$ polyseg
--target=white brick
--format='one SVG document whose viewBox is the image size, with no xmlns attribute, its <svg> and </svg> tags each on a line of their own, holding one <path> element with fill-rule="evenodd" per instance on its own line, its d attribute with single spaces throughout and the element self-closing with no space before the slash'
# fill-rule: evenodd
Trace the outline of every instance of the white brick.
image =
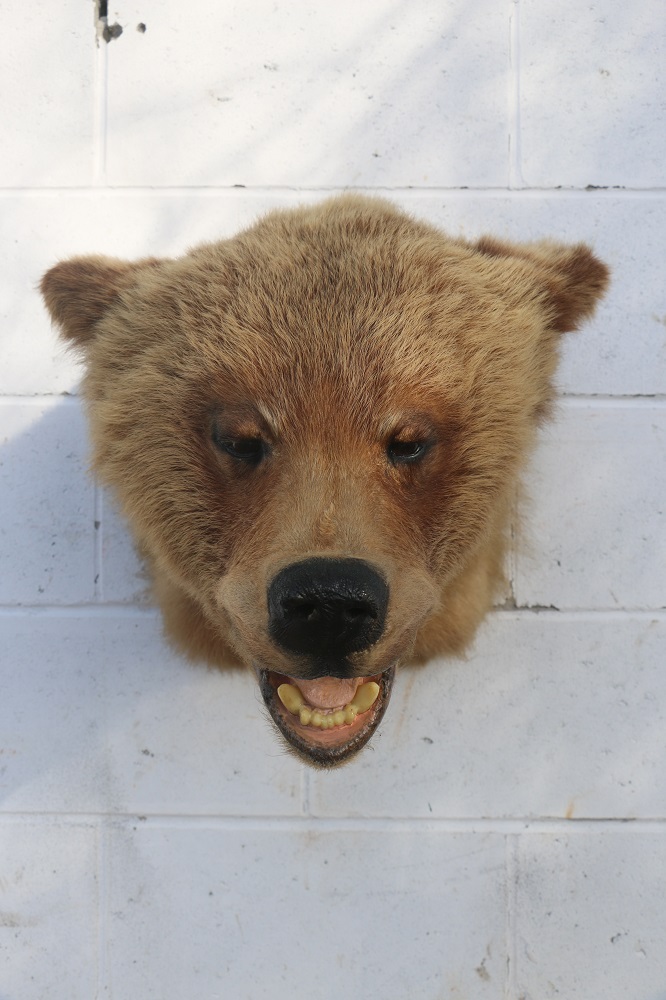
<svg viewBox="0 0 666 1000">
<path fill-rule="evenodd" d="M 68 354 L 57 339 L 38 291 L 39 282 L 43 273 L 60 260 L 77 252 L 77 236 L 82 232 L 78 223 L 85 214 L 93 237 L 95 230 L 90 214 L 82 210 L 88 199 L 75 198 L 73 202 L 62 194 L 58 197 L 0 197 L 0 321 L 3 327 L 0 342 L 0 394 L 60 393 L 72 390 L 79 378 L 79 370 L 73 354 Z M 81 250 L 86 245 L 81 239 Z"/>
<path fill-rule="evenodd" d="M 98 937 L 97 832 L 94 827 L 76 823 L 60 823 L 45 819 L 33 823 L 4 819 L 0 823 L 0 987 L 3 1000 L 86 1000 L 98 995 Z"/>
<path fill-rule="evenodd" d="M 126 0 L 116 10 L 125 33 L 109 47 L 109 93 L 108 180 L 115 185 L 208 185 L 377 186 L 506 185 L 508 178 L 508 132 L 509 38 L 508 9 L 480 0 L 471 19 L 468 6 L 460 0 L 443 7 L 435 0 L 395 8 L 388 0 L 368 5 L 342 0 L 334 6 L 323 4 L 298 5 L 259 0 L 212 6 L 204 0 L 192 0 L 186 19 L 174 0 L 150 18 L 144 5 Z M 139 21 L 146 24 L 145 34 L 135 30 Z"/>
<path fill-rule="evenodd" d="M 528 494 L 531 498 L 516 559 L 514 590 L 518 605 L 554 606 L 558 608 L 663 608 L 666 604 L 666 413 L 664 406 L 599 405 L 569 401 L 561 406 L 557 426 L 545 432 L 528 480 Z"/>
<path fill-rule="evenodd" d="M 287 755 L 267 719 L 256 682 L 246 670 L 219 671 L 186 662 L 159 640 L 159 622 L 136 624 L 129 635 L 119 636 L 107 657 L 106 696 L 109 715 L 108 734 L 116 808 L 126 812 L 198 815 L 296 815 L 302 812 L 301 789 L 303 766 Z"/>
<path fill-rule="evenodd" d="M 5 751 L 0 757 L 1 810 L 32 812 L 108 812 L 242 815 L 299 814 L 302 767 L 284 753 L 263 715 L 255 682 L 245 673 L 212 671 L 186 663 L 162 643 L 157 615 L 90 616 L 69 614 L 60 618 L 50 614 L 0 616 L 0 642 L 3 698 L 0 702 L 0 731 Z"/>
<path fill-rule="evenodd" d="M 520 6 L 520 127 L 523 177 L 527 184 L 534 187 L 587 186 L 663 187 L 666 138 L 663 127 L 665 46 L 663 28 L 652 0 L 637 0 L 629 10 L 620 0 L 608 0 L 603 4 L 584 4 L 569 0 L 552 7 L 535 0 L 525 0 Z"/>
<path fill-rule="evenodd" d="M 76 401 L 53 400 L 0 403 L 0 562 L 4 568 L 0 578 L 0 603 L 12 604 L 68 603 L 93 600 L 95 580 L 94 509 L 93 487 L 85 469 L 87 447 L 82 415 Z"/>
<path fill-rule="evenodd" d="M 105 689 L 103 667 L 109 660 L 107 629 L 101 628 L 93 619 L 83 623 L 78 619 L 33 614 L 0 617 L 0 673 L 3 696 L 0 702 L 0 729 L 3 749 L 0 758 L 0 812 L 51 812 L 56 813 L 100 811 L 114 806 L 110 798 L 105 733 Z"/>
<path fill-rule="evenodd" d="M 471 818 L 496 817 L 666 817 L 666 784 L 663 780 L 663 734 L 666 721 L 666 674 L 663 669 L 663 652 L 666 642 L 666 619 L 522 614 L 499 612 L 484 626 L 468 661 L 431 662 L 426 668 L 401 670 L 388 712 L 369 749 L 345 770 L 311 776 L 310 806 L 315 815 Z"/>
<path fill-rule="evenodd" d="M 450 997 L 501 1000 L 505 973 L 504 838 L 410 830 L 373 832 L 257 827 L 186 828 L 180 825 L 137 824 L 134 830 L 118 831 L 112 840 L 109 957 L 113 983 L 122 984 L 123 994 L 149 1000 L 180 1000 L 188 995 L 283 1000 L 303 993 L 315 1000 L 333 1000 L 345 991 L 365 1000 Z"/>
<path fill-rule="evenodd" d="M 621 831 L 603 830 L 567 835 L 545 834 L 520 837 L 518 857 L 517 924 L 517 995 L 525 1000 L 593 1000 L 626 1000 L 655 1000 L 663 995 L 666 978 L 666 951 L 664 947 L 664 921 L 666 917 L 666 838 L 662 829 L 651 833 L 626 829 Z"/>
<path fill-rule="evenodd" d="M 53 16 L 53 7 L 45 0 L 36 0 L 30 3 L 11 3 L 3 5 L 0 63 L 2 67 L 2 101 L 0 105 L 0 134 L 4 137 L 0 162 L 0 186 L 65 186 L 90 183 L 93 169 L 93 79 L 96 50 L 92 3 L 82 4 L 72 0 L 58 5 L 57 20 Z"/>
</svg>

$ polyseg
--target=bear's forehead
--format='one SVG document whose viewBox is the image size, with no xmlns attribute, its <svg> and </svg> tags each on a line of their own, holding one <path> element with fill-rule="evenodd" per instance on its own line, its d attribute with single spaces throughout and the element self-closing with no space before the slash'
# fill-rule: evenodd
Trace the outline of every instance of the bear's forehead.
<svg viewBox="0 0 666 1000">
<path fill-rule="evenodd" d="M 463 349 L 467 331 L 484 327 L 492 310 L 495 325 L 502 305 L 467 273 L 455 257 L 435 269 L 418 260 L 411 260 L 402 247 L 380 258 L 350 244 L 347 253 L 317 244 L 299 259 L 294 250 L 270 253 L 259 245 L 252 256 L 247 248 L 222 243 L 202 250 L 177 263 L 169 278 L 181 328 L 192 347 L 254 365 L 267 358 L 274 368 L 297 365 L 302 369 L 343 371 L 364 368 L 367 376 L 400 367 L 428 369 Z"/>
<path fill-rule="evenodd" d="M 350 239 L 294 239 L 269 242 L 254 237 L 221 242 L 198 249 L 149 277 L 156 325 L 173 332 L 175 354 L 205 392 L 206 385 L 222 396 L 230 390 L 253 399 L 288 401 L 290 406 L 311 407 L 313 398 L 331 407 L 369 406 L 396 401 L 409 408 L 425 396 L 453 399 L 466 391 L 468 360 L 482 342 L 488 365 L 503 364 L 501 343 L 486 352 L 490 340 L 496 341 L 503 312 L 510 326 L 512 307 L 487 286 L 469 259 L 469 254 L 455 243 L 415 249 L 398 241 L 369 247 Z"/>
<path fill-rule="evenodd" d="M 235 308 L 208 308 L 198 317 L 195 310 L 189 317 L 183 332 L 187 342 L 186 364 L 192 364 L 204 379 L 218 375 L 225 384 L 233 383 L 255 394 L 260 390 L 278 398 L 301 399 L 307 408 L 313 400 L 336 399 L 336 405 L 349 405 L 350 397 L 378 401 L 384 397 L 411 396 L 462 382 L 465 348 L 451 328 L 438 329 L 433 317 L 407 317 L 394 308 L 374 315 L 360 309 L 341 316 L 323 307 L 305 309 L 253 310 L 240 296 Z"/>
</svg>

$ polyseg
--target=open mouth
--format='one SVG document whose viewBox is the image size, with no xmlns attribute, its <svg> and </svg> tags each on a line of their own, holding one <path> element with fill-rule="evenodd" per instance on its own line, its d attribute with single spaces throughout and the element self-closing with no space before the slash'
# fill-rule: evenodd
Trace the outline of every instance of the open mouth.
<svg viewBox="0 0 666 1000">
<path fill-rule="evenodd" d="M 297 679 L 265 669 L 258 669 L 260 689 L 272 718 L 285 739 L 307 763 L 321 768 L 332 767 L 344 762 L 364 747 L 380 723 L 388 704 L 395 673 L 395 665 L 371 677 L 346 678 L 322 677 L 312 680 Z"/>
</svg>

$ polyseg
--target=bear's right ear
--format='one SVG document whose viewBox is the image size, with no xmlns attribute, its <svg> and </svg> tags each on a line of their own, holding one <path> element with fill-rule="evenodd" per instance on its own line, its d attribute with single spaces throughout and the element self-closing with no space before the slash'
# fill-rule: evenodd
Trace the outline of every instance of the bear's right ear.
<svg viewBox="0 0 666 1000">
<path fill-rule="evenodd" d="M 96 325 L 112 305 L 122 291 L 132 285 L 139 271 L 144 267 L 159 264 L 158 260 L 148 259 L 132 263 L 102 256 L 88 256 L 70 259 L 57 264 L 44 275 L 40 284 L 40 289 L 51 318 L 58 324 L 65 339 L 73 342 L 78 346 L 83 346 L 93 338 Z"/>
</svg>

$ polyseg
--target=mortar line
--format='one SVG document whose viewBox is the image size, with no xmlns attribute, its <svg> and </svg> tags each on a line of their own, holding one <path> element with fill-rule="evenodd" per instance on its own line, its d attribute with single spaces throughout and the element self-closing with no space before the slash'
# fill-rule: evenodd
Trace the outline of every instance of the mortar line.
<svg viewBox="0 0 666 1000">
<path fill-rule="evenodd" d="M 510 610 L 515 610 L 517 606 L 516 597 L 516 582 L 518 570 L 518 547 L 521 519 L 520 513 L 521 507 L 521 494 L 520 489 L 516 488 L 512 499 L 509 529 L 509 543 L 506 555 L 506 570 L 509 593 L 502 605 Z"/>
<path fill-rule="evenodd" d="M 520 839 L 518 834 L 509 834 L 506 839 L 506 878 L 507 882 L 506 903 L 506 963 L 505 1000 L 516 1000 L 517 995 L 517 884 L 519 872 L 519 865 L 518 852 Z"/>
<path fill-rule="evenodd" d="M 514 190 L 522 190 L 524 186 L 521 168 L 522 149 L 521 144 L 520 82 L 520 0 L 510 0 L 509 56 L 510 62 L 509 128 L 509 189 Z"/>
<path fill-rule="evenodd" d="M 610 409 L 650 408 L 661 409 L 666 405 L 666 395 L 662 394 L 644 395 L 591 395 L 561 394 L 555 401 L 556 407 L 569 408 L 591 408 L 595 407 Z"/>
<path fill-rule="evenodd" d="M 213 829 L 221 831 L 249 830 L 294 833 L 316 831 L 320 833 L 366 833 L 375 835 L 379 832 L 412 833 L 497 835 L 502 837 L 547 834 L 576 836 L 602 832 L 663 835 L 666 831 L 666 817 L 636 819 L 616 817 L 569 819 L 563 817 L 503 818 L 449 818 L 428 816 L 382 817 L 328 817 L 293 815 L 224 816 L 212 814 L 141 813 L 137 812 L 80 812 L 57 813 L 52 811 L 16 812 L 0 812 L 0 825 L 58 822 L 65 825 L 95 827 L 102 821 L 107 827 L 122 828 L 129 826 L 140 828 L 167 826 L 174 829 Z"/>
<path fill-rule="evenodd" d="M 560 188 L 529 186 L 512 189 L 507 186 L 490 187 L 402 186 L 356 185 L 336 186 L 259 185 L 255 186 L 159 185 L 106 185 L 102 188 L 94 185 L 24 187 L 0 186 L 0 197 L 46 197 L 69 194 L 96 197 L 102 195 L 108 197 L 225 197 L 240 199 L 249 196 L 273 196 L 282 194 L 305 198 L 332 195 L 345 192 L 377 193 L 415 199 L 439 197 L 461 200 L 480 198 L 517 200 L 526 199 L 541 199 L 571 200 L 596 198 L 605 199 L 625 198 L 630 199 L 663 199 L 666 195 L 666 187 L 633 188 L 628 186 L 577 188 Z"/>
<path fill-rule="evenodd" d="M 311 776 L 310 772 L 307 768 L 303 768 L 301 774 L 301 801 L 302 813 L 304 818 L 309 818 L 312 816 L 311 807 Z"/>
<path fill-rule="evenodd" d="M 96 52 L 94 68 L 93 107 L 93 168 L 92 189 L 93 193 L 106 186 L 107 134 L 108 108 L 108 45 L 103 41 L 99 11 L 99 0 L 93 0 L 93 20 L 95 32 L 95 40 Z"/>
<path fill-rule="evenodd" d="M 93 596 L 96 602 L 103 603 L 104 599 L 103 537 L 104 498 L 100 485 L 94 484 L 94 565 L 93 569 L 94 577 Z"/>
<path fill-rule="evenodd" d="M 26 405 L 48 405 L 56 403 L 61 403 L 64 405 L 75 405 L 80 406 L 82 401 L 80 396 L 69 392 L 62 393 L 55 392 L 51 393 L 38 393 L 22 394 L 0 393 L 0 405 L 11 405 L 15 404 Z"/>
<path fill-rule="evenodd" d="M 527 615 L 538 616 L 564 622 L 586 621 L 607 622 L 617 622 L 630 618 L 637 621 L 650 622 L 654 620 L 666 621 L 666 608 L 645 609 L 591 608 L 569 608 L 559 609 L 555 607 L 544 607 L 536 605 L 519 605 L 515 608 L 499 606 L 492 609 L 489 613 L 491 622 L 493 616 L 518 619 Z"/>
<path fill-rule="evenodd" d="M 110 855 L 108 837 L 107 823 L 101 821 L 99 829 L 98 864 L 98 896 L 97 903 L 98 907 L 97 942 L 98 955 L 97 974 L 97 996 L 101 998 L 106 995 L 110 995 L 109 971 L 107 954 L 109 891 L 110 880 L 109 873 L 109 861 Z"/>
<path fill-rule="evenodd" d="M 110 602 L 105 603 L 92 601 L 88 603 L 53 605 L 31 605 L 27 604 L 7 605 L 0 605 L 0 618 L 26 618 L 70 619 L 87 618 L 95 619 L 138 618 L 146 618 L 158 621 L 161 614 L 155 605 L 126 604 Z"/>
<path fill-rule="evenodd" d="M 128 618 L 145 618 L 159 620 L 160 612 L 155 604 L 126 604 L 118 602 L 90 602 L 74 604 L 31 604 L 0 605 L 0 618 L 52 618 L 73 619 L 84 617 L 103 619 Z M 500 605 L 489 612 L 491 622 L 493 616 L 524 618 L 531 614 L 563 621 L 620 621 L 630 619 L 649 622 L 653 620 L 666 621 L 666 608 L 563 608 L 524 605 L 515 607 L 504 607 Z"/>
</svg>

